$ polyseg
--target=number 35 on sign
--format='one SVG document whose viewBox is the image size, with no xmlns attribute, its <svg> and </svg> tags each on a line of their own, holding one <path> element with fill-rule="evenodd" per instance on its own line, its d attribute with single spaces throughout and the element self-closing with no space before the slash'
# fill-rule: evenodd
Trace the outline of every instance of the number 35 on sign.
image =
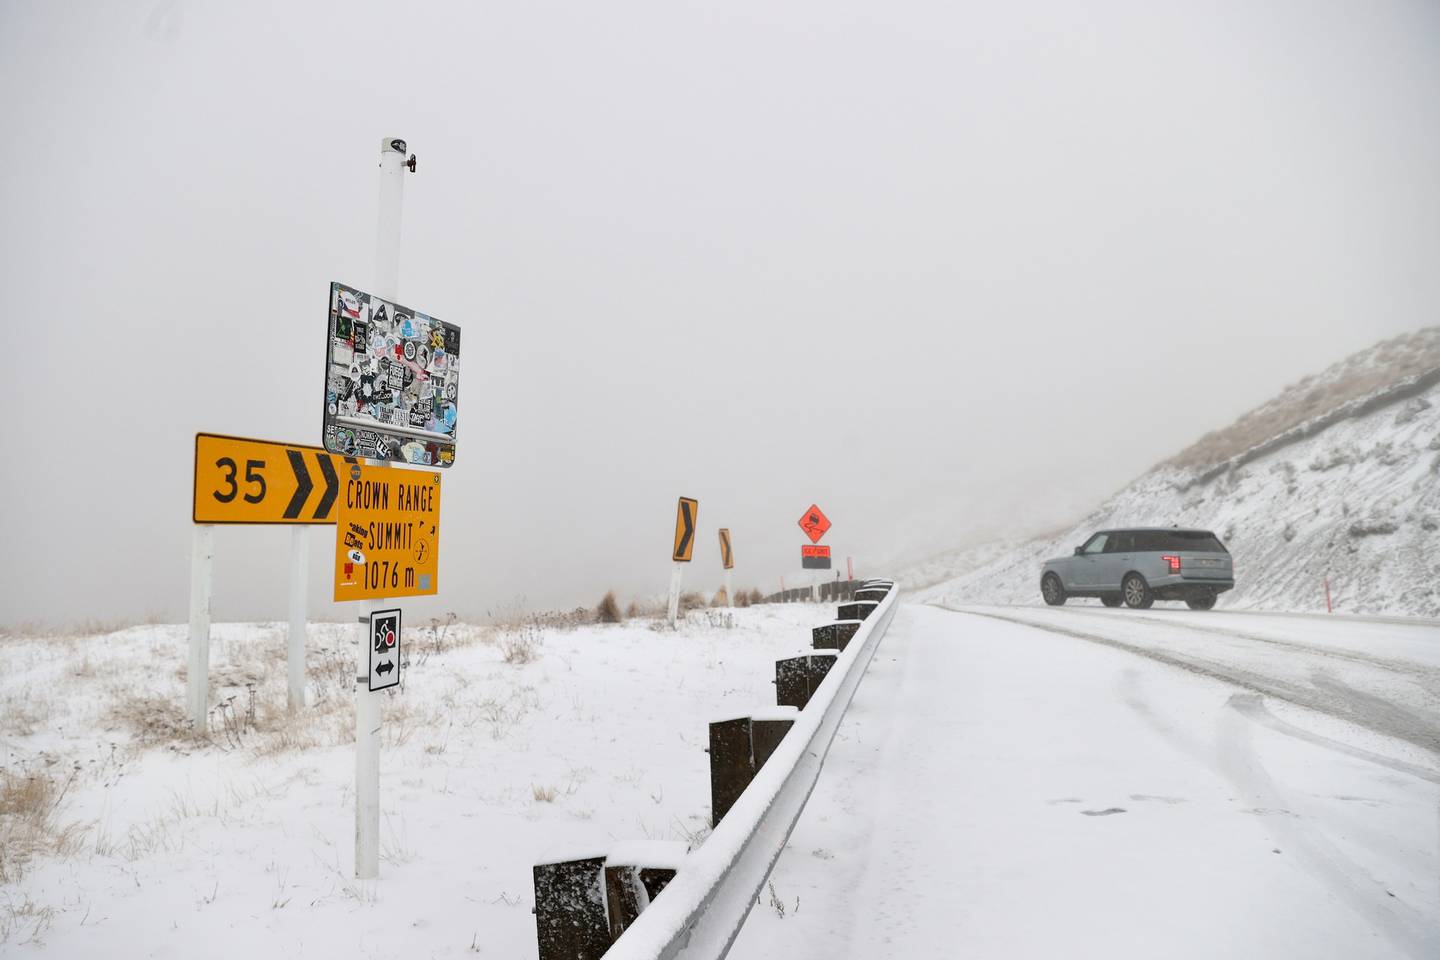
<svg viewBox="0 0 1440 960">
<path fill-rule="evenodd" d="M 393 468 L 372 468 L 353 465 L 341 486 L 336 528 L 334 600 L 338 602 L 377 598 L 434 595 L 438 590 L 439 521 L 441 474 Z"/>
</svg>

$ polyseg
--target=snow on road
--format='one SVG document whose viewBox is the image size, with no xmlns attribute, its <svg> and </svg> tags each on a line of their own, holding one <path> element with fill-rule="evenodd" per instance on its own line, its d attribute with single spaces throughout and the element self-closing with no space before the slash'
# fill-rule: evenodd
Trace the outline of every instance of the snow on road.
<svg viewBox="0 0 1440 960">
<path fill-rule="evenodd" d="M 847 714 L 814 795 L 732 953 L 736 958 L 1083 957 L 1440 957 L 1440 755 L 1422 745 L 1436 694 L 1433 671 L 1440 633 L 1435 627 L 1122 611 L 990 609 L 981 614 L 907 605 L 899 612 Z M 1286 693 L 1333 707 L 1326 713 L 1284 699 Z"/>
</svg>

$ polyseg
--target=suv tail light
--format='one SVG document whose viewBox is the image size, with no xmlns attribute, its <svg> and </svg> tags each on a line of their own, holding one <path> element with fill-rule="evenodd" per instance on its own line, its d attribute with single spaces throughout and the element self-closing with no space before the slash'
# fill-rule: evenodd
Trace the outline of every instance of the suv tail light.
<svg viewBox="0 0 1440 960">
<path fill-rule="evenodd" d="M 1167 562 L 1171 573 L 1179 573 L 1181 570 L 1181 558 L 1177 555 L 1163 555 L 1161 559 Z"/>
</svg>

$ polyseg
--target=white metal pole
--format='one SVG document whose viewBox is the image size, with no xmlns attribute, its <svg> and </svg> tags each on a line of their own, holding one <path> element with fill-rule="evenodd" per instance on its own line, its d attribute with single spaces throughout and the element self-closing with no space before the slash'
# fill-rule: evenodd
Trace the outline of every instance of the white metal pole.
<svg viewBox="0 0 1440 960">
<path fill-rule="evenodd" d="M 678 617 L 680 594 L 682 579 L 682 562 L 675 561 L 672 566 L 668 603 L 668 622 L 671 627 L 676 626 Z"/>
<path fill-rule="evenodd" d="M 214 527 L 208 524 L 198 524 L 193 527 L 189 633 L 189 656 L 187 674 L 187 712 L 196 734 L 201 735 L 207 732 L 208 696 L 208 678 L 213 559 Z"/>
<path fill-rule="evenodd" d="M 304 709 L 306 672 L 305 657 L 308 591 L 309 527 L 302 524 L 292 525 L 289 576 L 289 629 L 287 649 L 288 710 L 294 712 Z"/>
<path fill-rule="evenodd" d="M 733 608 L 735 604 L 732 588 L 732 577 L 730 569 L 724 570 L 724 586 L 727 602 L 727 607 Z"/>
<path fill-rule="evenodd" d="M 385 599 L 375 599 L 362 604 L 364 611 L 361 642 L 358 647 L 356 702 L 356 878 L 361 880 L 378 878 L 380 806 L 379 801 L 379 735 L 381 723 L 380 694 L 368 690 L 368 667 L 369 615 L 387 605 Z M 384 138 L 380 144 L 378 209 L 374 295 L 393 302 L 398 299 L 398 280 L 403 199 L 403 176 L 407 145 L 402 138 Z M 369 466 L 389 467 L 388 461 L 366 461 Z"/>
</svg>

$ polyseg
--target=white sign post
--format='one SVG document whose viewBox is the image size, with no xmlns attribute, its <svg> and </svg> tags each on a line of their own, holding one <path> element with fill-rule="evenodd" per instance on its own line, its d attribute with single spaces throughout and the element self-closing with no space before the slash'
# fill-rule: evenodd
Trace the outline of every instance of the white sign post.
<svg viewBox="0 0 1440 960">
<path fill-rule="evenodd" d="M 287 704 L 291 712 L 301 711 L 305 705 L 305 650 L 308 583 L 309 527 L 295 524 L 292 528 L 289 574 L 289 627 L 287 653 Z"/>
<path fill-rule="evenodd" d="M 187 673 L 187 712 L 196 735 L 204 734 L 207 729 L 209 647 L 214 541 L 214 525 L 198 524 L 193 526 L 189 631 L 189 655 Z"/>
<path fill-rule="evenodd" d="M 381 722 L 380 694 L 371 688 L 368 669 L 363 677 L 357 674 L 356 699 L 356 828 L 355 873 L 358 880 L 375 879 L 378 875 L 380 811 L 379 804 L 379 734 Z M 374 294 L 391 302 L 398 301 L 398 278 L 403 197 L 403 176 L 406 165 L 407 142 L 397 137 L 381 140 L 379 163 L 379 196 Z M 364 641 L 369 642 L 369 623 L 388 601 L 377 599 L 366 602 Z M 369 466 L 389 466 L 389 461 L 367 460 Z"/>
<path fill-rule="evenodd" d="M 667 615 L 668 623 L 671 627 L 675 627 L 677 623 L 682 582 L 682 573 L 683 569 L 682 562 L 673 562 L 669 588 Z"/>
</svg>

